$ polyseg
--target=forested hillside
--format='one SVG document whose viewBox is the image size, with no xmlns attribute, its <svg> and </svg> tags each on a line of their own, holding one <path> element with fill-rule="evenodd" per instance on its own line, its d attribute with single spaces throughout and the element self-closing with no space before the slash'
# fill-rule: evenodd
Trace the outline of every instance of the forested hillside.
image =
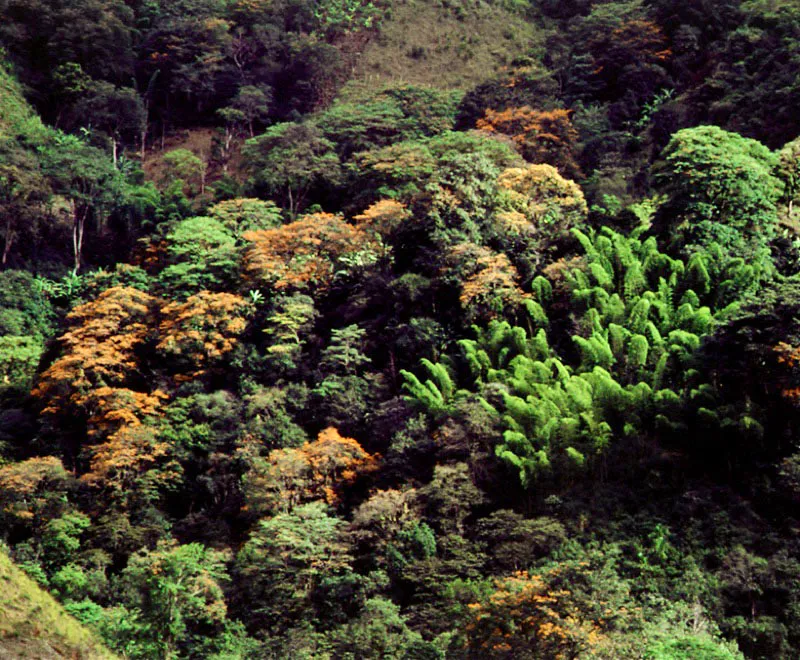
<svg viewBox="0 0 800 660">
<path fill-rule="evenodd" d="M 800 3 L 762 0 L 484 0 L 0 0 L 0 557 L 7 611 L 0 607 L 0 654 L 107 654 L 83 628 L 119 657 L 135 659 L 520 659 L 765 660 L 800 657 L 800 113 Z M 47 600 L 28 578 L 61 602 Z"/>
</svg>

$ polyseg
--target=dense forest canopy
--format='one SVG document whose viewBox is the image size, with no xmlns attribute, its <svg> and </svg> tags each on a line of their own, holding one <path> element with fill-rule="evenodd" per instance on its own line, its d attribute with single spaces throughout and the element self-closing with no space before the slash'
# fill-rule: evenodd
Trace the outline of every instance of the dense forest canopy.
<svg viewBox="0 0 800 660">
<path fill-rule="evenodd" d="M 559 0 L 0 0 L 0 561 L 9 558 L 117 656 L 125 658 L 279 658 L 780 659 L 800 656 L 800 215 L 800 5 L 793 0 Z M 11 635 L 0 610 L 0 642 Z"/>
</svg>

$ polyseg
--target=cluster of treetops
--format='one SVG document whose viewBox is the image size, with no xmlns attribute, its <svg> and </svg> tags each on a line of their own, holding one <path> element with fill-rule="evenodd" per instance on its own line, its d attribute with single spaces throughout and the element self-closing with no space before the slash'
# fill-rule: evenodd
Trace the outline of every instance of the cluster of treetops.
<svg viewBox="0 0 800 660">
<path fill-rule="evenodd" d="M 362 0 L 49 0 L 0 0 L 0 37 L 6 60 L 0 74 L 0 534 L 10 556 L 121 656 L 131 658 L 519 658 L 774 659 L 800 655 L 800 452 L 800 245 L 795 201 L 800 192 L 800 12 L 795 2 L 508 0 L 503 6 L 539 26 L 543 40 L 474 89 L 455 91 L 397 84 L 370 91 L 346 81 L 360 47 L 378 34 L 392 7 Z M 176 130 L 211 126 L 217 130 L 213 153 L 159 149 Z M 140 158 L 160 152 L 159 166 L 145 178 Z M 452 11 L 478 10 L 451 0 Z"/>
</svg>

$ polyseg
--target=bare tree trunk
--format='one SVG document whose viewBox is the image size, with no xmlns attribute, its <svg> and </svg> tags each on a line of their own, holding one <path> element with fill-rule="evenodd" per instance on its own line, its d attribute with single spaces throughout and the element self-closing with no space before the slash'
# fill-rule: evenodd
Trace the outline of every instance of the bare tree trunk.
<svg viewBox="0 0 800 660">
<path fill-rule="evenodd" d="M 146 153 L 146 143 L 148 131 L 148 125 L 147 120 L 143 126 L 140 135 L 140 159 L 143 167 Z"/>
<path fill-rule="evenodd" d="M 112 147 L 112 156 L 114 169 L 118 169 L 118 143 L 115 137 L 111 137 Z"/>
<path fill-rule="evenodd" d="M 86 218 L 88 213 L 88 207 L 84 207 L 82 210 L 78 211 L 78 206 L 73 200 L 72 204 L 73 208 L 73 238 L 74 264 L 73 275 L 77 275 L 81 265 L 81 258 Z"/>
<path fill-rule="evenodd" d="M 5 268 L 7 263 L 8 257 L 10 253 L 14 240 L 15 236 L 11 228 L 11 218 L 9 215 L 6 226 L 5 241 L 3 253 L 2 258 L 2 267 Z"/>
<path fill-rule="evenodd" d="M 223 142 L 222 159 L 222 168 L 224 174 L 228 174 L 229 168 L 229 163 L 231 156 L 232 145 L 234 134 L 233 129 L 230 124 L 226 124 Z"/>
</svg>

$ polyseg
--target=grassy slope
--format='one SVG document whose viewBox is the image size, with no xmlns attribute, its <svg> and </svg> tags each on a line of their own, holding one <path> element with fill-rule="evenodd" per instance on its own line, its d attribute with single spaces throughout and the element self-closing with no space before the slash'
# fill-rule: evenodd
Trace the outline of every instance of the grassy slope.
<svg viewBox="0 0 800 660">
<path fill-rule="evenodd" d="M 64 611 L 60 604 L 40 587 L 20 569 L 14 565 L 4 552 L 0 552 L 0 658 L 34 658 L 38 659 L 63 658 L 90 660 L 110 659 L 115 657 L 86 629 Z"/>
<path fill-rule="evenodd" d="M 15 138 L 21 135 L 31 139 L 42 138 L 46 133 L 46 129 L 24 98 L 20 85 L 15 79 L 6 63 L 0 58 L 0 138 Z"/>
<path fill-rule="evenodd" d="M 354 78 L 375 85 L 398 81 L 431 85 L 441 88 L 468 88 L 484 80 L 516 58 L 527 54 L 541 46 L 541 33 L 521 16 L 489 3 L 470 0 L 451 0 L 447 3 L 434 0 L 395 0 L 390 19 L 381 26 L 381 34 L 367 46 L 356 67 Z"/>
</svg>

